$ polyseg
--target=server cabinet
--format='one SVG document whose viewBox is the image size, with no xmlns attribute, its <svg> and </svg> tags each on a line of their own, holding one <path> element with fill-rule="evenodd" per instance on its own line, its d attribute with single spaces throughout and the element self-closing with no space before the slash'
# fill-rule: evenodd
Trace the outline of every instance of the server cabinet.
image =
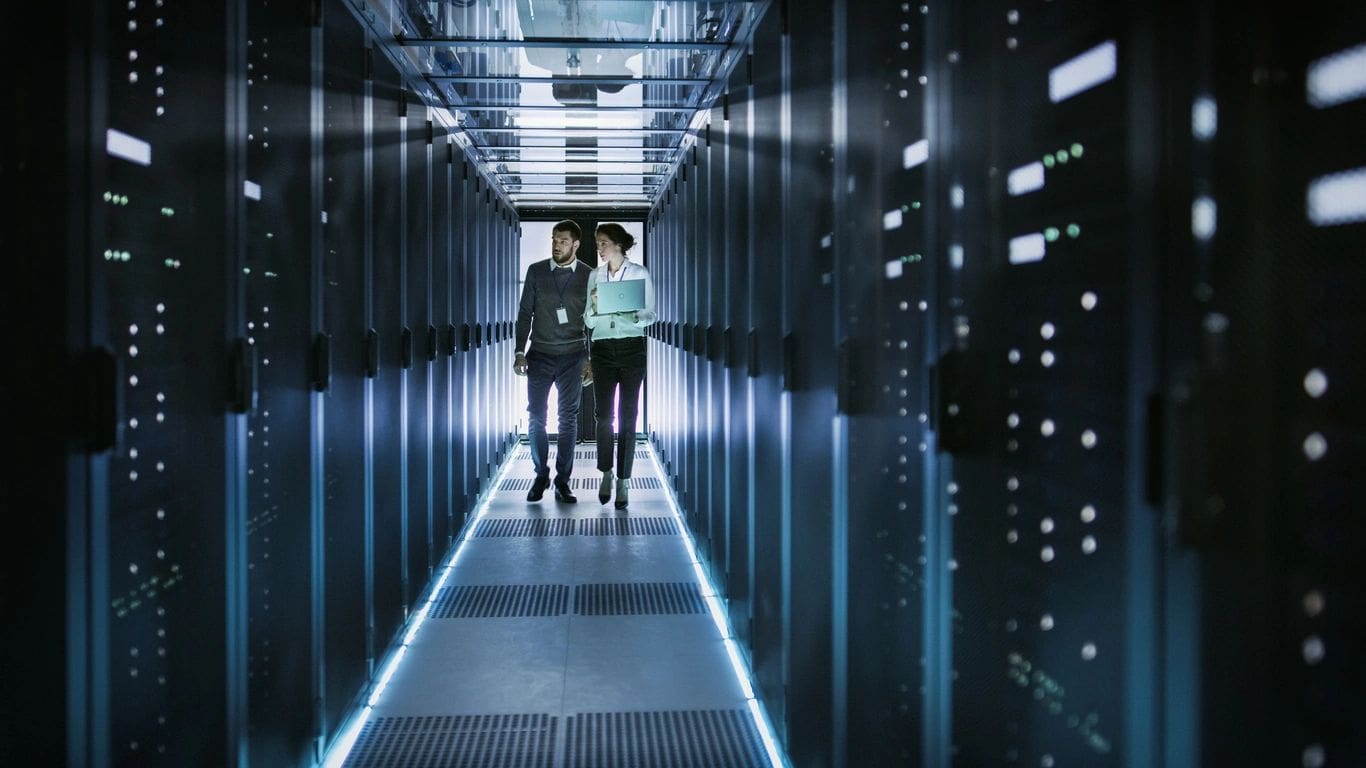
<svg viewBox="0 0 1366 768">
<path fill-rule="evenodd" d="M 372 558 L 373 554 L 372 464 L 369 413 L 384 340 L 377 335 L 370 296 L 373 276 L 371 153 L 368 129 L 372 116 L 366 65 L 370 55 L 365 32 L 340 2 L 324 5 L 321 34 L 314 34 L 314 44 L 321 47 L 321 182 L 321 322 L 330 347 L 331 378 L 321 399 L 321 423 L 322 503 L 323 676 L 320 733 L 327 741 L 334 737 L 351 703 L 362 691 L 371 673 L 374 659 Z"/>
<path fill-rule="evenodd" d="M 460 344 L 457 356 L 459 390 L 462 394 L 460 416 L 463 494 L 467 505 L 472 504 L 479 492 L 477 477 L 477 413 L 479 401 L 479 388 L 477 384 L 473 339 L 475 277 L 478 273 L 473 259 L 474 247 L 475 180 L 467 161 L 462 164 L 461 192 L 459 199 L 461 245 L 453 288 L 459 294 Z"/>
<path fill-rule="evenodd" d="M 788 267 L 783 249 L 786 223 L 783 207 L 757 203 L 751 225 L 753 261 L 749 294 L 751 321 L 748 355 L 752 387 L 753 422 L 756 426 L 751 435 L 752 562 L 750 566 L 753 618 L 750 638 L 754 672 L 771 718 L 781 732 L 786 719 L 784 652 L 785 565 L 783 546 L 783 468 L 785 441 L 780 426 L 782 422 L 781 340 L 783 335 L 783 286 Z M 782 113 L 785 86 L 782 18 L 777 14 L 767 14 L 754 31 L 754 83 L 751 96 L 754 119 L 752 193 L 766 201 L 775 189 L 781 196 L 785 179 Z"/>
<path fill-rule="evenodd" d="M 411 609 L 427 579 L 433 565 L 431 507 L 431 402 L 429 398 L 432 363 L 428 354 L 428 329 L 431 325 L 431 158 L 433 127 L 427 107 L 415 103 L 408 106 L 403 133 L 403 219 L 402 250 L 406 256 L 404 274 L 404 327 L 408 334 L 407 367 L 403 393 L 406 455 L 405 470 L 405 605 Z"/>
<path fill-rule="evenodd" d="M 834 351 L 835 316 L 832 191 L 834 187 L 831 106 L 833 90 L 833 46 L 828 44 L 834 9 L 827 4 L 803 8 L 797 19 L 788 17 L 785 138 L 785 218 L 784 333 L 778 349 L 787 416 L 785 532 L 788 602 L 786 625 L 788 708 L 787 715 L 788 753 L 805 765 L 832 765 L 832 688 L 830 676 L 832 591 L 833 424 L 836 411 Z"/>
<path fill-rule="evenodd" d="M 313 393 L 326 390 L 330 373 L 330 341 L 314 318 L 315 221 L 313 183 L 311 20 L 302 7 L 290 9 L 251 2 L 247 9 L 247 57 L 241 75 L 247 84 L 246 155 L 246 264 L 242 272 L 246 305 L 246 341 L 259 360 L 257 407 L 248 415 L 247 494 L 247 559 L 249 759 L 259 764 L 296 765 L 308 760 L 315 714 L 312 707 L 299 705 L 314 699 L 315 637 L 322 631 L 314 625 L 314 541 L 321 501 L 313 499 Z"/>
<path fill-rule="evenodd" d="M 122 765 L 184 765 L 234 762 L 245 737 L 246 500 L 247 412 L 253 410 L 258 353 L 243 331 L 243 155 L 233 132 L 246 129 L 245 96 L 238 81 L 223 79 L 224 62 L 236 61 L 246 50 L 243 7 L 109 5 L 94 8 L 104 46 L 92 64 L 100 79 L 92 84 L 92 123 L 105 129 L 93 145 L 91 185 L 80 205 L 97 215 L 83 257 L 94 261 L 87 284 L 69 300 L 89 306 L 89 346 L 109 353 L 119 418 L 110 452 L 92 459 L 89 514 L 90 636 L 76 647 L 89 648 L 91 760 Z M 180 127 L 192 114 L 202 129 L 192 135 Z"/>
<path fill-rule="evenodd" d="M 1168 706 L 1190 726 L 1173 733 L 1167 750 L 1195 764 L 1264 763 L 1326 766 L 1360 764 L 1366 757 L 1362 728 L 1366 699 L 1363 683 L 1363 593 L 1359 562 L 1365 538 L 1360 516 L 1366 416 L 1360 401 L 1364 371 L 1356 353 L 1366 335 L 1359 299 L 1366 280 L 1361 258 L 1366 251 L 1366 153 L 1358 139 L 1366 123 L 1361 77 L 1366 61 L 1366 14 L 1357 4 L 1325 3 L 1253 11 L 1217 1 L 1179 9 L 1187 25 L 1169 27 L 1172 57 L 1188 75 L 1174 82 L 1169 134 L 1179 153 L 1173 163 L 1186 183 L 1169 195 L 1173 251 L 1164 269 L 1170 312 L 1165 411 L 1167 469 L 1163 494 L 1170 531 L 1168 674 Z"/>
<path fill-rule="evenodd" d="M 456 483 L 452 434 L 454 417 L 452 403 L 454 388 L 452 361 L 455 343 L 452 310 L 452 260 L 456 252 L 453 247 L 455 176 L 459 170 L 455 162 L 458 145 L 443 131 L 438 130 L 432 151 L 432 186 L 433 192 L 432 217 L 432 273 L 430 287 L 432 313 L 427 352 L 432 368 L 431 396 L 432 402 L 432 539 L 433 562 L 439 564 L 450 546 L 455 530 L 454 517 L 461 508 L 455 505 L 453 494 Z"/>
<path fill-rule="evenodd" d="M 406 619 L 410 587 L 406 571 L 406 457 L 404 391 L 407 373 L 412 363 L 412 330 L 405 327 L 403 298 L 405 290 L 404 218 L 403 135 L 402 115 L 407 105 L 400 74 L 379 51 L 371 56 L 373 72 L 370 140 L 372 144 L 373 222 L 372 226 L 374 326 L 380 339 L 381 367 L 373 385 L 373 554 L 374 628 L 377 655 Z"/>
<path fill-rule="evenodd" d="M 731 75 L 726 103 L 728 118 L 725 122 L 726 190 L 725 203 L 727 257 L 725 267 L 727 301 L 725 337 L 726 385 L 728 402 L 726 459 L 728 504 L 726 576 L 724 586 L 730 623 L 743 648 L 749 646 L 753 595 L 749 572 L 752 555 L 750 491 L 751 485 L 751 438 L 754 426 L 749 372 L 750 320 L 749 284 L 754 271 L 751 228 L 755 203 L 750 195 L 753 157 L 753 113 L 749 73 L 738 67 Z"/>
<path fill-rule="evenodd" d="M 989 112 L 963 112 L 957 166 L 982 198 L 973 198 L 964 225 L 990 234 L 962 257 L 961 360 L 991 391 L 942 404 L 940 440 L 948 433 L 951 403 L 979 413 L 990 443 L 956 446 L 953 551 L 956 560 L 954 662 L 953 742 L 960 765 L 1005 762 L 1104 765 L 1154 765 L 1156 512 L 1144 501 L 1146 410 L 1158 353 L 1153 333 L 1152 265 L 1155 257 L 1153 81 L 1149 12 L 1101 3 L 1076 2 L 1021 8 L 1014 14 L 962 12 L 963 74 L 952 92 L 958 100 L 987 100 Z M 946 365 L 940 381 L 945 392 L 957 389 L 962 372 Z"/>
<path fill-rule="evenodd" d="M 920 729 L 926 718 L 921 687 L 926 684 L 922 608 L 929 571 L 923 533 L 938 511 L 926 494 L 924 457 L 927 389 L 924 364 L 931 276 L 923 268 L 925 229 L 920 169 L 906 166 L 903 148 L 924 137 L 917 58 L 923 51 L 925 6 L 898 3 L 879 6 L 873 21 L 854 16 L 851 4 L 835 9 L 835 83 L 842 88 L 835 104 L 834 217 L 837 397 L 840 418 L 836 421 L 833 590 L 835 765 L 920 765 Z"/>
<path fill-rule="evenodd" d="M 726 584 L 728 531 L 727 520 L 727 441 L 726 382 L 727 370 L 723 353 L 723 336 L 728 308 L 726 285 L 728 212 L 726 208 L 727 167 L 723 137 L 724 110 L 718 106 L 712 110 L 705 136 L 705 164 L 706 192 L 711 214 L 707 231 L 709 256 L 705 271 L 709 293 L 706 352 L 708 375 L 708 417 L 706 423 L 709 447 L 708 456 L 709 479 L 703 486 L 708 514 L 709 545 L 708 568 L 714 584 Z"/>
</svg>

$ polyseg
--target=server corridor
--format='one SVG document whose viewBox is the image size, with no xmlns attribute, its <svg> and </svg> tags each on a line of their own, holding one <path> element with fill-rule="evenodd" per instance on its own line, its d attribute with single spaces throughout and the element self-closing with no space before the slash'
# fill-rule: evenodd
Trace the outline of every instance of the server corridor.
<svg viewBox="0 0 1366 768">
<path fill-rule="evenodd" d="M 638 443 L 629 509 L 619 511 L 597 502 L 596 448 L 589 442 L 575 450 L 575 504 L 558 502 L 550 492 L 538 503 L 524 500 L 534 477 L 527 447 L 518 447 L 450 564 L 434 577 L 439 586 L 386 687 L 372 695 L 373 709 L 353 745 L 343 739 L 328 762 L 352 768 L 388 766 L 516 766 L 520 768 L 590 768 L 596 766 L 782 766 L 772 746 L 747 680 L 741 683 L 727 645 L 725 621 L 712 611 L 714 598 L 646 443 Z"/>
<path fill-rule="evenodd" d="M 0 435 L 7 442 L 0 493 L 0 768 L 1364 768 L 1366 752 L 1366 1 L 1330 0 L 52 0 L 11 3 L 0 126 Z M 579 322 L 592 322 L 600 374 L 645 359 L 629 508 L 597 504 L 595 390 L 582 390 L 573 504 L 528 501 L 528 379 L 517 375 L 523 294 L 557 333 L 534 352 L 577 353 Z M 580 276 L 625 280 L 622 252 L 651 299 L 603 323 Z"/>
</svg>

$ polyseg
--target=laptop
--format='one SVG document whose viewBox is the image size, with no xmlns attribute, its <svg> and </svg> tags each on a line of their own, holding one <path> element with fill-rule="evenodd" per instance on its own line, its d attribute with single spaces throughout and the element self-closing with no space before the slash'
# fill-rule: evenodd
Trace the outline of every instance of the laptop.
<svg viewBox="0 0 1366 768">
<path fill-rule="evenodd" d="M 604 282 L 597 283 L 598 299 L 597 297 L 598 314 L 606 314 L 639 310 L 645 308 L 645 279 L 640 279 Z"/>
</svg>

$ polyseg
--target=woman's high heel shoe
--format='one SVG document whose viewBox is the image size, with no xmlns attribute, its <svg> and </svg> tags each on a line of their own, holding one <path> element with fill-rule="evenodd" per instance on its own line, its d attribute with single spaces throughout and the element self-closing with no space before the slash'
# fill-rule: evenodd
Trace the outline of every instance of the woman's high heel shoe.
<svg viewBox="0 0 1366 768">
<path fill-rule="evenodd" d="M 611 497 L 613 478 L 613 474 L 611 470 L 603 472 L 602 480 L 600 485 L 598 497 L 601 504 L 607 504 Z"/>
</svg>

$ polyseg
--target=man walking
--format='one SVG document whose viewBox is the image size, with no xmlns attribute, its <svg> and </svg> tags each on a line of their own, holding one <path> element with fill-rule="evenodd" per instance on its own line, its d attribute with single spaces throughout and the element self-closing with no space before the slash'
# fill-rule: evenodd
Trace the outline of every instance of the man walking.
<svg viewBox="0 0 1366 768">
<path fill-rule="evenodd" d="M 527 376 L 530 449 L 536 476 L 527 497 L 527 501 L 539 501 L 550 483 L 546 421 L 550 386 L 556 386 L 558 405 L 558 445 L 555 484 L 555 499 L 569 504 L 577 501 L 570 487 L 582 390 L 590 376 L 583 316 L 587 297 L 587 282 L 593 270 L 576 258 L 582 231 L 573 220 L 563 220 L 552 228 L 552 258 L 532 263 L 526 272 L 516 329 L 516 354 L 513 371 L 520 376 Z M 529 337 L 531 343 L 529 351 L 523 354 Z"/>
</svg>

